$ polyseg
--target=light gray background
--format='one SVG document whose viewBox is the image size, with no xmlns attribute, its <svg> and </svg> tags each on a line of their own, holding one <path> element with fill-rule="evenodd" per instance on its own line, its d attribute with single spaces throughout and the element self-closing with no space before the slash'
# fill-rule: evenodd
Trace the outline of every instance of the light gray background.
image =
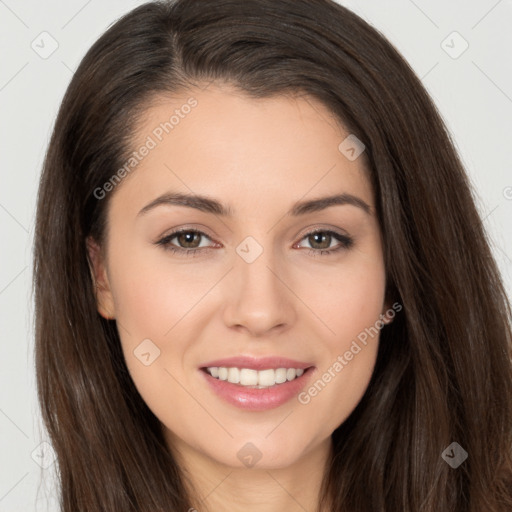
<svg viewBox="0 0 512 512">
<path fill-rule="evenodd" d="M 46 438 L 41 426 L 36 397 L 33 363 L 33 311 L 31 291 L 31 265 L 36 193 L 42 163 L 57 110 L 74 70 L 90 46 L 116 18 L 144 2 L 115 0 L 29 1 L 0 0 L 0 46 L 3 52 L 0 72 L 1 144 L 0 229 L 1 242 L 0 287 L 1 342 L 0 349 L 0 512 L 29 511 L 57 511 L 54 475 L 55 463 L 45 470 L 35 461 L 42 461 L 44 466 L 52 462 L 52 450 L 39 446 Z M 446 122 L 478 194 L 478 206 L 492 240 L 494 253 L 511 297 L 512 211 L 511 135 L 512 105 L 512 30 L 512 0 L 431 0 L 339 1 L 356 12 L 387 36 L 410 63 L 433 98 Z M 51 49 L 49 36 L 39 35 L 45 30 L 58 42 L 58 48 L 46 60 L 32 49 L 32 43 L 40 52 Z M 466 40 L 469 46 L 460 56 Z M 456 30 L 462 37 L 450 35 Z"/>
</svg>

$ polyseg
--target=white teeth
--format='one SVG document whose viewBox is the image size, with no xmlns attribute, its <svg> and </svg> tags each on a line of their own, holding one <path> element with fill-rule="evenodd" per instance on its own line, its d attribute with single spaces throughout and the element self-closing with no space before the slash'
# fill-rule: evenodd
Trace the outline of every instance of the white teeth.
<svg viewBox="0 0 512 512">
<path fill-rule="evenodd" d="M 261 386 L 271 386 L 275 384 L 276 382 L 274 369 L 267 369 L 267 370 L 263 370 L 258 372 L 258 385 Z"/>
<path fill-rule="evenodd" d="M 279 384 L 279 383 L 283 383 L 287 381 L 287 369 L 283 368 L 282 368 L 275 370 L 275 382 Z"/>
<path fill-rule="evenodd" d="M 304 369 L 285 368 L 269 369 L 258 371 L 253 369 L 230 367 L 208 367 L 207 371 L 211 376 L 231 383 L 249 387 L 254 387 L 259 389 L 269 387 L 289 381 L 293 380 L 297 377 L 299 377 L 304 373 Z"/>
<path fill-rule="evenodd" d="M 230 368 L 229 367 L 227 380 L 232 383 L 239 383 L 240 381 L 240 370 L 237 368 Z"/>
<path fill-rule="evenodd" d="M 258 385 L 258 371 L 252 369 L 248 369 L 244 368 L 240 370 L 240 378 L 239 382 L 240 384 L 245 386 Z"/>
</svg>

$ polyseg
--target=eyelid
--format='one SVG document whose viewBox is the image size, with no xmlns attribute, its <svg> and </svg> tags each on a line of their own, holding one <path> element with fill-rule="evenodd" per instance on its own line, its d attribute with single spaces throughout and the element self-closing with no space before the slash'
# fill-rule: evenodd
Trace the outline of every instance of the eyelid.
<svg viewBox="0 0 512 512">
<path fill-rule="evenodd" d="M 314 224 L 306 227 L 301 230 L 295 237 L 301 240 L 305 236 L 314 234 L 318 232 L 333 233 L 341 237 L 352 238 L 346 231 L 336 227 L 326 226 L 318 226 L 318 224 Z"/>
<path fill-rule="evenodd" d="M 184 233 L 192 232 L 200 234 L 205 237 L 213 241 L 214 237 L 208 233 L 207 227 L 200 226 L 196 226 L 192 225 L 193 226 L 184 226 L 168 230 L 168 234 L 162 235 L 158 237 L 156 243 L 163 239 L 168 239 L 169 237 L 173 237 L 181 233 L 186 232 Z"/>
</svg>

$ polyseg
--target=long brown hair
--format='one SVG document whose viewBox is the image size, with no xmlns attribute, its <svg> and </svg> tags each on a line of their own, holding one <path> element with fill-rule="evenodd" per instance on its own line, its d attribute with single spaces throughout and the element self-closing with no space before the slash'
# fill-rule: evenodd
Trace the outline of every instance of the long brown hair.
<svg viewBox="0 0 512 512">
<path fill-rule="evenodd" d="M 133 133 L 150 99 L 214 80 L 228 81 L 253 98 L 298 92 L 316 98 L 329 108 L 350 132 L 363 141 L 383 239 L 388 298 L 399 302 L 404 309 L 381 333 L 376 367 L 365 395 L 347 420 L 333 432 L 333 455 L 323 481 L 321 506 L 332 502 L 332 511 L 494 512 L 512 509 L 512 364 L 511 309 L 463 167 L 435 105 L 408 64 L 378 31 L 347 9 L 330 0 L 179 0 L 152 2 L 137 7 L 113 24 L 87 52 L 69 85 L 58 114 L 42 172 L 38 197 L 34 263 L 37 386 L 43 418 L 57 456 L 62 512 L 188 510 L 196 498 L 185 493 L 186 477 L 164 442 L 160 423 L 137 392 L 125 365 L 116 323 L 98 315 L 86 248 L 87 235 L 104 241 L 109 195 L 100 201 L 93 192 L 110 179 L 128 158 Z M 454 441 L 469 454 L 455 470 L 440 455 Z"/>
</svg>

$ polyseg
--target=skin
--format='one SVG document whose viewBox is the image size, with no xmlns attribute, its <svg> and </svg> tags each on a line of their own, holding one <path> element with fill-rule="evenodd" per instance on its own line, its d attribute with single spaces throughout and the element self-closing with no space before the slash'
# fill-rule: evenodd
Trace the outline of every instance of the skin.
<svg viewBox="0 0 512 512">
<path fill-rule="evenodd" d="M 375 212 L 373 194 L 364 166 L 364 155 L 351 162 L 337 147 L 349 134 L 322 104 L 309 97 L 279 96 L 255 100 L 226 84 L 212 83 L 205 89 L 194 89 L 152 104 L 134 136 L 134 151 L 160 123 L 192 96 L 199 102 L 111 193 L 108 212 L 108 231 L 104 247 L 88 239 L 100 315 L 116 319 L 127 366 L 139 393 L 162 423 L 168 444 L 182 466 L 187 469 L 200 498 L 195 505 L 198 510 L 266 512 L 316 510 L 322 476 L 331 450 L 331 433 L 351 414 L 366 390 L 374 368 L 378 347 L 378 335 L 369 341 L 320 391 L 305 405 L 294 399 L 277 408 L 261 412 L 241 410 L 223 401 L 207 387 L 198 368 L 210 360 L 237 355 L 281 355 L 316 365 L 312 384 L 346 352 L 359 334 L 377 322 L 390 306 L 384 302 L 385 276 L 381 235 Z M 213 196 L 236 212 L 231 219 L 182 206 L 160 205 L 139 216 L 139 211 L 162 193 L 172 191 Z M 370 205 L 370 213 L 347 203 L 297 217 L 286 215 L 295 202 L 344 192 L 355 195 Z M 155 243 L 180 226 L 201 231 L 207 236 L 171 239 L 174 247 L 206 248 L 193 256 L 174 254 Z M 336 237 L 323 239 L 307 235 L 315 229 L 332 230 L 353 237 L 353 246 L 328 255 L 320 255 L 320 249 L 340 247 Z M 254 262 L 248 264 L 235 250 L 248 235 L 254 238 L 264 251 Z M 145 338 L 160 349 L 160 356 L 146 367 L 133 353 Z M 250 441 L 261 453 L 261 459 L 250 469 L 236 455 Z"/>
</svg>

